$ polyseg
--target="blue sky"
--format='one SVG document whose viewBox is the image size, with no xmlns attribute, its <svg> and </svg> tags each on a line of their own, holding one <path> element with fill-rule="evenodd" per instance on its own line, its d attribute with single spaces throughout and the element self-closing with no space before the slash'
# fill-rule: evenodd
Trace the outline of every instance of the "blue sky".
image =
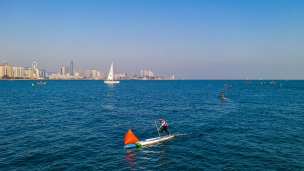
<svg viewBox="0 0 304 171">
<path fill-rule="evenodd" d="M 93 1 L 65 0 L 61 1 L 33 0 L 1 0 L 0 5 L 0 60 L 8 61 L 12 66 L 30 66 L 33 61 L 37 61 L 39 69 L 45 69 L 49 72 L 59 72 L 62 65 L 68 65 L 70 60 L 74 60 L 74 69 L 96 69 L 107 73 L 113 61 L 117 73 L 131 72 L 138 73 L 142 69 L 154 71 L 155 75 L 168 76 L 174 74 L 176 78 L 197 79 L 304 79 L 304 1 L 257 0 L 253 1 L 237 0 L 215 0 L 211 1 L 197 0 L 140 0 L 136 1 L 126 0 Z"/>
</svg>

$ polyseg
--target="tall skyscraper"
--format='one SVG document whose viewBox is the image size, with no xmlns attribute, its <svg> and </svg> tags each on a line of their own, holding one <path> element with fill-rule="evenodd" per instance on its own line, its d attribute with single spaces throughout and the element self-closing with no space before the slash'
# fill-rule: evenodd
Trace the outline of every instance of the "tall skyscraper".
<svg viewBox="0 0 304 171">
<path fill-rule="evenodd" d="M 33 76 L 34 78 L 38 78 L 39 77 L 39 73 L 38 66 L 36 62 L 33 62 L 32 64 L 32 68 L 34 73 Z"/>
<path fill-rule="evenodd" d="M 46 78 L 46 71 L 43 69 L 39 71 L 39 77 L 44 78 Z"/>
<path fill-rule="evenodd" d="M 32 69 L 35 69 L 33 70 L 38 69 L 37 63 L 35 62 L 33 62 L 32 65 Z"/>
<path fill-rule="evenodd" d="M 73 76 L 73 61 L 70 61 L 69 70 L 70 77 L 71 76 Z"/>
<path fill-rule="evenodd" d="M 69 70 L 68 66 L 65 66 L 65 74 L 63 75 L 65 75 L 69 74 Z"/>
<path fill-rule="evenodd" d="M 61 75 L 65 75 L 66 70 L 65 72 L 65 66 L 62 66 L 61 69 Z"/>
</svg>

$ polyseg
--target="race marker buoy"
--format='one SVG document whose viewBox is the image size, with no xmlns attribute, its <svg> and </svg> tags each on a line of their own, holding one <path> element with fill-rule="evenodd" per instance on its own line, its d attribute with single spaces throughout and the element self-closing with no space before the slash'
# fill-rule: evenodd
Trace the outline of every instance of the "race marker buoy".
<svg viewBox="0 0 304 171">
<path fill-rule="evenodd" d="M 134 142 L 139 142 L 138 138 L 137 138 L 131 130 L 130 128 L 126 133 L 124 138 L 124 142 L 125 146 L 127 144 L 136 143 Z"/>
</svg>

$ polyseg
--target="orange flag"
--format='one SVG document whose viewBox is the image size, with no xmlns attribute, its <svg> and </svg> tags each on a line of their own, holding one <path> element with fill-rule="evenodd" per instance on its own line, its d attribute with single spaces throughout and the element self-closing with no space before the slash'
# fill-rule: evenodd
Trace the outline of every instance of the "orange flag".
<svg viewBox="0 0 304 171">
<path fill-rule="evenodd" d="M 126 133 L 124 139 L 124 143 L 125 145 L 128 144 L 132 143 L 137 142 L 139 141 L 137 137 L 135 136 L 131 130 L 130 128 Z"/>
</svg>

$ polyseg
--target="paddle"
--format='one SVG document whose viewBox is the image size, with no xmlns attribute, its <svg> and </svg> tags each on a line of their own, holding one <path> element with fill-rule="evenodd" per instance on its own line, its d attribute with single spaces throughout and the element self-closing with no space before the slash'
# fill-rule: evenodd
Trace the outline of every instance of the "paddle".
<svg viewBox="0 0 304 171">
<path fill-rule="evenodd" d="M 159 129 L 156 123 L 156 120 L 154 120 L 156 127 L 158 131 L 159 137 L 160 137 Z"/>
</svg>

